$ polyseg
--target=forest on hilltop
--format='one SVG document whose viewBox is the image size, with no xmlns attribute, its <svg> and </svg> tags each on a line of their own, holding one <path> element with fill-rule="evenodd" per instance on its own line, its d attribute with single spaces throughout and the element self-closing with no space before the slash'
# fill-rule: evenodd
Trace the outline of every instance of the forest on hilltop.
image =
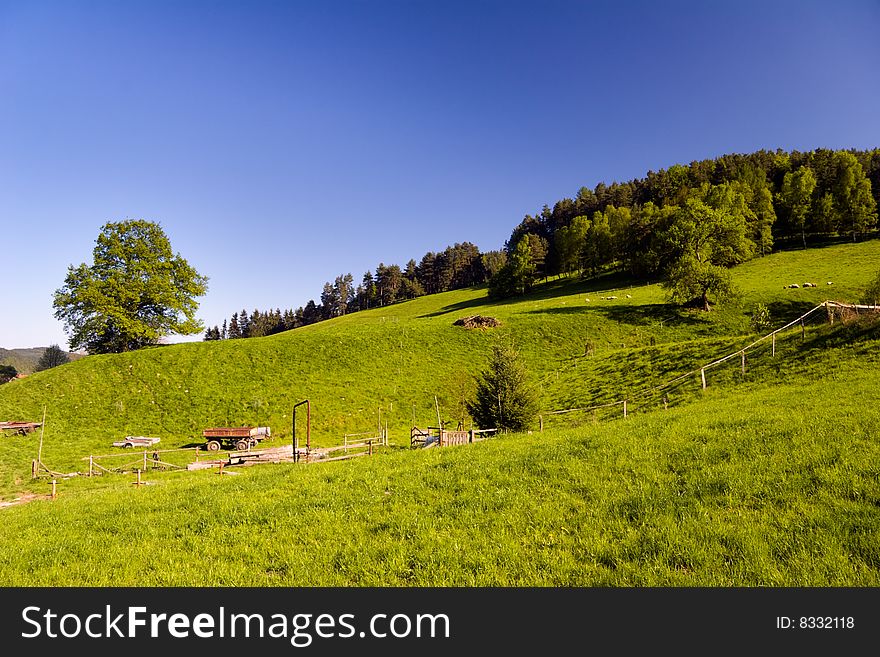
<svg viewBox="0 0 880 657">
<path fill-rule="evenodd" d="M 537 280 L 560 274 L 596 275 L 611 270 L 626 271 L 640 281 L 661 278 L 681 263 L 685 253 L 703 248 L 704 241 L 712 247 L 704 262 L 690 263 L 691 269 L 704 268 L 706 276 L 717 275 L 717 270 L 766 254 L 782 245 L 807 248 L 814 240 L 844 235 L 854 240 L 877 227 L 880 198 L 880 148 L 869 150 L 758 151 L 750 154 L 733 154 L 673 166 L 627 182 L 599 183 L 593 188 L 582 187 L 573 198 L 563 198 L 522 219 L 513 229 L 502 250 L 483 252 L 467 241 L 411 260 L 403 267 L 381 263 L 374 272 L 368 270 L 357 285 L 349 272 L 324 285 L 319 301 L 312 300 L 297 309 L 244 310 L 206 332 L 205 339 L 259 337 L 370 308 L 440 292 L 488 283 L 495 296 L 508 296 L 526 291 Z M 694 288 L 679 290 L 682 301 Z"/>
</svg>

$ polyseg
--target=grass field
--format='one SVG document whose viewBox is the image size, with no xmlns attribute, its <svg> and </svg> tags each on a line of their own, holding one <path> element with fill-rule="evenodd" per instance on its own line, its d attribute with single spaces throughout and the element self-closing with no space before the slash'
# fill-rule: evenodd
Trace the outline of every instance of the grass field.
<svg viewBox="0 0 880 657">
<path fill-rule="evenodd" d="M 877 386 L 880 339 L 876 326 L 863 322 L 845 326 L 810 326 L 803 343 L 799 331 L 780 340 L 778 358 L 756 353 L 743 377 L 738 365 L 711 373 L 708 391 L 695 382 L 672 391 L 668 412 L 657 399 L 633 407 L 631 416 L 581 414 L 546 419 L 547 432 L 504 437 L 465 447 L 414 452 L 401 448 L 356 462 L 250 467 L 229 478 L 210 473 L 149 473 L 150 486 L 136 489 L 125 476 L 64 480 L 58 500 L 1 509 L 0 575 L 7 584 L 162 585 L 657 585 L 876 585 L 880 571 Z M 43 460 L 57 470 L 83 469 L 82 455 L 110 452 L 109 443 L 129 434 L 161 436 L 163 448 L 195 444 L 203 426 L 268 423 L 278 444 L 290 440 L 290 407 L 300 399 L 312 399 L 314 442 L 340 445 L 343 434 L 375 427 L 378 406 L 398 447 L 408 442 L 408 426 L 434 424 L 434 394 L 446 421 L 455 421 L 471 376 L 482 367 L 494 339 L 515 343 L 540 384 L 544 411 L 617 400 L 751 342 L 747 316 L 759 301 L 768 305 L 777 326 L 828 298 L 852 302 L 880 263 L 880 241 L 771 255 L 734 269 L 741 302 L 707 314 L 668 307 L 658 285 L 628 287 L 626 280 L 551 281 L 527 298 L 490 304 L 481 288 L 453 292 L 359 313 L 268 338 L 178 345 L 114 356 L 95 356 L 0 387 L 0 419 L 36 419 L 48 407 Z M 38 435 L 4 439 L 0 492 L 6 499 L 28 491 L 46 493 L 46 483 L 29 481 Z M 451 325 L 456 318 L 475 313 L 496 316 L 504 325 L 492 331 L 468 331 Z M 782 290 L 787 283 L 819 283 L 817 288 Z"/>
<path fill-rule="evenodd" d="M 81 481 L 66 483 L 56 502 L 36 502 L 3 511 L 4 527 L 0 537 L 0 577 L 9 585 L 530 585 L 550 586 L 595 585 L 636 586 L 671 585 L 880 585 L 880 447 L 876 434 L 880 411 L 875 403 L 856 414 L 838 400 L 851 395 L 870 397 L 878 385 L 876 341 L 872 368 L 844 367 L 809 383 L 758 386 L 744 393 L 719 389 L 687 406 L 578 428 L 504 437 L 470 446 L 391 454 L 349 462 L 303 466 L 264 466 L 242 470 L 236 478 L 201 472 L 150 477 L 153 485 L 136 489 L 127 477 L 105 478 L 99 491 Z"/>
</svg>

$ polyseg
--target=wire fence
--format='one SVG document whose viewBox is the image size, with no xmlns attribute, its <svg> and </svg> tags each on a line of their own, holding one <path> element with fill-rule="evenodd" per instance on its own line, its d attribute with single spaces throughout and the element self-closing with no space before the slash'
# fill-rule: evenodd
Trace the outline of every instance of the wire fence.
<svg viewBox="0 0 880 657">
<path fill-rule="evenodd" d="M 878 314 L 880 306 L 843 303 L 827 300 L 804 313 L 795 319 L 740 348 L 708 361 L 657 385 L 645 385 L 631 392 L 622 399 L 581 407 L 544 411 L 539 416 L 540 430 L 544 429 L 545 422 L 551 418 L 576 413 L 591 413 L 593 420 L 598 420 L 600 411 L 604 416 L 626 417 L 633 412 L 648 407 L 655 408 L 659 403 L 668 408 L 671 393 L 684 386 L 693 388 L 695 379 L 699 378 L 699 386 L 703 391 L 710 385 L 707 372 L 726 364 L 739 363 L 742 375 L 746 374 L 749 361 L 760 349 L 765 349 L 774 358 L 784 342 L 796 340 L 799 332 L 801 342 L 805 341 L 807 327 L 825 323 L 846 322 L 863 314 Z"/>
</svg>

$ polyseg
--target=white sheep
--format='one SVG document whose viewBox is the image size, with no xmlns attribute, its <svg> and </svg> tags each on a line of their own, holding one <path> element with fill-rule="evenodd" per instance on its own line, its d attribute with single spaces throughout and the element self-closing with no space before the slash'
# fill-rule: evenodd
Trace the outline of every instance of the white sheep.
<svg viewBox="0 0 880 657">
<path fill-rule="evenodd" d="M 626 298 L 629 299 L 633 298 L 632 297 L 630 294 L 626 294 Z"/>
<path fill-rule="evenodd" d="M 832 281 L 828 281 L 827 284 L 828 285 L 833 285 L 833 282 Z"/>
</svg>

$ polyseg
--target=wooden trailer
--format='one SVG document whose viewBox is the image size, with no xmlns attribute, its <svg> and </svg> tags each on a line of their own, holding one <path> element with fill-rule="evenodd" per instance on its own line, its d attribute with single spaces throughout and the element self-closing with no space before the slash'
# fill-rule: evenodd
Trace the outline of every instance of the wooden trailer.
<svg viewBox="0 0 880 657">
<path fill-rule="evenodd" d="M 206 446 L 207 451 L 218 451 L 223 447 L 244 451 L 254 446 L 261 440 L 267 439 L 271 436 L 270 427 L 256 427 L 245 426 L 241 427 L 217 427 L 204 430 L 202 436 L 207 439 Z"/>
</svg>

